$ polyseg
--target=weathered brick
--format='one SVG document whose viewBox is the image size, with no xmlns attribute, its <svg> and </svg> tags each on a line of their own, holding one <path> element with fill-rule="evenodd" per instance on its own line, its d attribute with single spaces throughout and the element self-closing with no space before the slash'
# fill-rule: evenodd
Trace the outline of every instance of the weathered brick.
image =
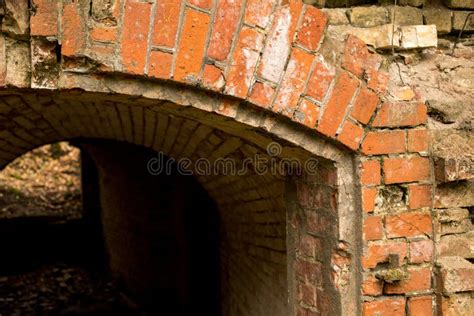
<svg viewBox="0 0 474 316">
<path fill-rule="evenodd" d="M 6 45 L 4 37 L 1 33 L 0 36 L 0 86 L 4 86 L 6 83 L 7 68 L 6 53 Z"/>
<path fill-rule="evenodd" d="M 409 208 L 414 209 L 426 207 L 430 207 L 432 203 L 432 185 L 420 185 L 414 184 L 408 186 L 408 190 Z"/>
<path fill-rule="evenodd" d="M 401 294 L 413 292 L 417 292 L 426 291 L 431 289 L 431 268 L 422 268 L 420 269 L 408 269 L 408 278 L 392 284 L 386 282 L 384 289 L 384 293 L 389 294 Z"/>
<path fill-rule="evenodd" d="M 309 306 L 315 306 L 316 304 L 316 299 L 317 295 L 316 292 L 316 288 L 314 285 L 299 283 L 298 286 L 297 292 L 298 296 L 298 300 Z"/>
<path fill-rule="evenodd" d="M 432 316 L 433 314 L 433 298 L 430 296 L 422 296 L 418 297 L 413 297 L 409 298 L 408 303 L 408 315 L 411 316 Z"/>
<path fill-rule="evenodd" d="M 460 257 L 454 256 L 452 257 L 444 257 L 437 259 L 437 264 L 439 267 L 440 286 L 445 294 L 461 292 L 465 292 L 474 291 L 474 265 L 468 261 Z"/>
<path fill-rule="evenodd" d="M 173 48 L 175 44 L 178 27 L 181 3 L 182 1 L 157 0 L 156 5 L 156 11 L 153 28 L 153 32 L 152 41 L 153 45 L 166 47 Z"/>
<path fill-rule="evenodd" d="M 150 53 L 150 57 L 148 73 L 149 76 L 164 79 L 169 79 L 171 75 L 171 70 L 173 58 L 173 54 L 168 53 L 159 51 L 153 51 Z"/>
<path fill-rule="evenodd" d="M 357 150 L 362 139 L 364 133 L 364 129 L 358 125 L 353 123 L 349 120 L 346 120 L 344 124 L 340 133 L 337 138 L 340 141 L 345 145 L 354 150 Z"/>
<path fill-rule="evenodd" d="M 381 217 L 377 216 L 369 216 L 364 220 L 363 229 L 363 236 L 364 240 L 379 240 L 383 238 L 383 226 Z"/>
<path fill-rule="evenodd" d="M 426 212 L 410 212 L 395 215 L 387 216 L 385 220 L 386 233 L 388 238 L 407 237 L 414 237 L 418 236 L 431 235 L 432 231 L 432 218 L 430 213 Z"/>
<path fill-rule="evenodd" d="M 225 86 L 225 81 L 222 70 L 217 67 L 213 65 L 209 65 L 207 64 L 204 68 L 203 76 L 202 80 L 204 85 L 205 86 L 211 89 L 219 91 Z"/>
<path fill-rule="evenodd" d="M 258 59 L 260 50 L 262 49 L 263 43 L 263 34 L 252 28 L 243 27 L 239 36 L 239 41 L 232 57 L 232 61 L 230 64 L 227 77 L 225 92 L 231 95 L 242 98 L 246 98 L 252 83 L 254 72 Z"/>
<path fill-rule="evenodd" d="M 372 54 L 369 52 L 365 43 L 353 35 L 349 35 L 347 39 L 344 53 L 342 63 L 342 67 L 353 73 L 355 75 L 362 78 L 364 72 L 370 69 L 376 70 L 380 67 L 381 61 L 381 57 L 376 54 Z"/>
<path fill-rule="evenodd" d="M 209 15 L 190 9 L 186 9 L 185 13 L 184 24 L 182 28 L 174 76 L 175 79 L 179 81 L 196 82 L 199 76 L 201 67 L 204 61 L 205 47 L 210 21 Z"/>
<path fill-rule="evenodd" d="M 472 297 L 472 293 L 460 293 L 458 294 L 453 294 L 448 297 L 441 296 L 441 301 L 440 308 L 441 315 L 446 316 L 471 316 L 474 309 L 474 298 Z"/>
<path fill-rule="evenodd" d="M 297 34 L 296 42 L 309 50 L 316 51 L 319 47 L 328 19 L 326 14 L 320 10 L 312 6 L 305 6 L 306 11 L 303 17 L 302 24 Z"/>
<path fill-rule="evenodd" d="M 363 303 L 363 316 L 405 316 L 405 298 L 385 298 L 383 299 L 377 300 Z"/>
<path fill-rule="evenodd" d="M 378 279 L 371 275 L 371 276 L 366 277 L 362 284 L 362 291 L 363 295 L 374 296 L 379 296 L 382 294 L 383 288 L 383 283 Z"/>
<path fill-rule="evenodd" d="M 275 88 L 274 88 L 266 83 L 260 82 L 255 82 L 250 95 L 249 98 L 250 101 L 255 104 L 263 107 L 268 108 L 272 102 L 275 91 Z"/>
<path fill-rule="evenodd" d="M 279 113 L 283 113 L 283 114 L 291 117 L 296 109 L 298 101 L 301 95 L 305 91 L 305 86 L 314 57 L 305 51 L 295 48 L 292 52 L 284 77 L 279 89 L 277 96 L 273 105 L 273 111 Z"/>
<path fill-rule="evenodd" d="M 414 263 L 417 264 L 425 262 L 431 262 L 433 253 L 433 241 L 428 239 L 429 240 L 425 240 L 411 241 L 410 244 L 410 260 L 409 258 L 410 263 Z"/>
<path fill-rule="evenodd" d="M 364 185 L 375 185 L 380 184 L 381 180 L 381 171 L 380 162 L 377 160 L 368 160 L 363 162 L 362 161 L 361 170 L 361 183 Z"/>
<path fill-rule="evenodd" d="M 275 2 L 274 0 L 248 0 L 244 19 L 246 23 L 255 25 L 262 28 L 266 28 L 270 20 L 271 15 L 273 6 Z"/>
<path fill-rule="evenodd" d="M 368 132 L 362 144 L 362 152 L 367 155 L 376 155 L 387 154 L 402 153 L 406 151 L 405 138 L 405 131 L 379 131 L 377 132 Z"/>
<path fill-rule="evenodd" d="M 427 120 L 427 108 L 425 104 L 421 103 L 384 103 L 379 111 L 372 124 L 372 126 L 377 127 L 392 127 L 415 126 L 422 124 L 426 124 Z"/>
<path fill-rule="evenodd" d="M 318 119 L 320 111 L 320 110 L 319 106 L 310 101 L 306 99 L 303 99 L 298 109 L 295 113 L 294 118 L 294 120 L 302 123 L 307 126 L 311 128 L 314 128 Z"/>
<path fill-rule="evenodd" d="M 322 279 L 322 267 L 321 263 L 317 262 L 313 262 L 307 261 L 301 259 L 297 259 L 294 267 L 297 278 L 310 283 L 311 284 L 316 286 L 321 285 Z"/>
<path fill-rule="evenodd" d="M 408 133 L 408 150 L 411 152 L 427 152 L 429 149 L 429 134 L 427 129 L 415 129 L 413 130 L 409 130 Z"/>
<path fill-rule="evenodd" d="M 371 269 L 376 267 L 380 263 L 387 263 L 389 259 L 389 254 L 397 254 L 399 258 L 399 264 L 401 265 L 407 257 L 407 244 L 404 242 L 395 242 L 385 242 L 382 244 L 376 244 L 372 243 L 368 246 L 366 254 L 362 258 L 362 265 L 364 269 Z"/>
<path fill-rule="evenodd" d="M 362 88 L 359 94 L 356 99 L 353 107 L 351 112 L 351 116 L 355 119 L 364 124 L 368 123 L 377 106 L 380 101 L 379 97 L 373 92 L 366 88 Z"/>
<path fill-rule="evenodd" d="M 95 27 L 91 30 L 90 35 L 91 39 L 96 41 L 113 42 L 117 40 L 118 33 L 118 29 L 115 27 Z"/>
<path fill-rule="evenodd" d="M 125 12 L 121 46 L 122 60 L 125 72 L 136 74 L 144 74 L 146 59 L 148 44 L 148 35 L 150 19 L 151 7 L 150 3 L 127 1 L 125 7 Z"/>
<path fill-rule="evenodd" d="M 385 176 L 385 183 L 388 184 L 409 182 L 429 180 L 430 176 L 430 162 L 428 158 L 420 157 L 412 157 L 408 158 L 388 158 L 384 159 L 384 166 L 383 168 Z"/>
<path fill-rule="evenodd" d="M 212 6 L 212 0 L 188 0 L 189 3 L 196 6 L 206 10 L 210 9 Z"/>
<path fill-rule="evenodd" d="M 381 95 L 384 95 L 387 89 L 389 81 L 389 75 L 387 72 L 379 71 L 370 68 L 365 71 L 364 76 L 367 81 L 367 87 L 371 89 Z"/>
<path fill-rule="evenodd" d="M 335 76 L 335 71 L 333 67 L 332 67 L 322 59 L 320 58 L 317 62 L 309 80 L 307 89 L 306 94 L 311 97 L 318 101 L 323 101 Z"/>
<path fill-rule="evenodd" d="M 62 28 L 63 32 L 62 37 L 62 44 L 61 53 L 65 56 L 75 56 L 79 55 L 86 47 L 86 37 L 85 22 L 81 16 L 81 7 L 79 3 L 74 3 L 65 4 L 63 8 L 62 23 Z"/>
<path fill-rule="evenodd" d="M 229 54 L 234 36 L 238 27 L 240 13 L 243 2 L 242 1 L 226 0 L 220 0 L 218 4 L 216 15 L 213 24 L 213 29 L 207 54 L 211 58 L 220 61 L 226 60 Z"/>
<path fill-rule="evenodd" d="M 363 211 L 367 213 L 372 212 L 373 212 L 375 207 L 375 200 L 377 196 L 378 191 L 377 188 L 362 188 Z"/>
<path fill-rule="evenodd" d="M 59 11 L 58 2 L 54 0 L 33 0 L 32 4 L 35 9 L 34 14 L 30 18 L 30 34 L 33 36 L 56 36 L 58 33 L 58 21 Z"/>
<path fill-rule="evenodd" d="M 258 75 L 266 79 L 274 82 L 278 82 L 283 72 L 290 50 L 299 17 L 302 10 L 303 4 L 300 0 L 289 0 L 284 2 L 284 4 L 277 8 L 277 11 L 275 12 L 270 32 L 265 46 L 260 64 L 258 68 Z"/>
<path fill-rule="evenodd" d="M 460 208 L 450 208 L 448 209 L 437 210 L 437 218 L 438 218 L 440 234 L 442 235 L 451 234 L 457 234 L 466 232 L 471 230 L 472 225 L 468 209 Z M 463 239 L 464 235 L 457 235 L 456 238 L 459 244 L 464 244 Z M 443 247 L 443 237 L 440 242 L 440 252 Z M 457 250 L 460 256 L 463 256 L 464 251 Z M 474 249 L 472 249 L 473 256 L 474 258 Z M 448 249 L 450 245 L 446 245 Z M 469 247 L 465 248 L 469 250 Z"/>
<path fill-rule="evenodd" d="M 317 130 L 325 135 L 334 137 L 344 117 L 346 110 L 356 91 L 359 84 L 358 80 L 352 77 L 345 72 L 342 72 L 337 79 L 333 92 L 324 110 L 319 124 Z"/>
</svg>

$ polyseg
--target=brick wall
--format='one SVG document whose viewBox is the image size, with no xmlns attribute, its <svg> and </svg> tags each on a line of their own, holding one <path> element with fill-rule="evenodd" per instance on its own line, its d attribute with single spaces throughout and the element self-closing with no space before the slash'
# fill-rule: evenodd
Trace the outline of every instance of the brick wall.
<svg viewBox="0 0 474 316">
<path fill-rule="evenodd" d="M 405 89 L 410 96 L 387 88 L 398 76 L 386 71 L 388 61 L 355 36 L 336 31 L 334 20 L 337 11 L 322 11 L 299 0 L 234 2 L 230 1 L 107 1 L 51 2 L 34 0 L 28 25 L 26 6 L 9 6 L 5 12 L 10 22 L 2 28 L 0 39 L 0 83 L 4 89 L 1 101 L 0 161 L 4 164 L 24 151 L 46 142 L 78 136 L 117 139 L 150 147 L 186 152 L 188 147 L 180 141 L 181 130 L 171 128 L 169 135 L 163 126 L 185 126 L 179 117 L 183 115 L 248 141 L 262 149 L 269 142 L 262 139 L 261 133 L 278 136 L 336 163 L 339 189 L 357 193 L 354 200 L 338 196 L 338 231 L 331 261 L 334 279 L 341 281 L 335 288 L 341 295 L 341 304 L 357 312 L 359 302 L 365 314 L 417 314 L 421 307 L 427 314 L 441 310 L 442 301 L 451 306 L 457 298 L 437 289 L 439 271 L 434 266 L 437 241 L 438 212 L 433 207 L 434 202 L 442 209 L 471 207 L 470 197 L 454 204 L 453 195 L 469 192 L 470 182 L 444 186 L 433 187 L 435 181 L 426 100 L 419 92 Z M 358 13 L 361 21 L 389 22 L 388 9 L 378 7 L 369 12 L 387 19 L 364 19 L 365 7 L 341 14 L 354 24 Z M 452 31 L 459 11 L 471 8 L 462 1 L 449 1 Z M 459 267 L 460 271 L 472 271 L 472 264 L 456 260 L 439 266 Z M 349 170 L 345 156 L 353 156 L 355 169 L 347 178 L 340 175 Z M 321 306 L 303 303 L 301 314 L 317 312 Z M 452 289 L 464 301 L 469 288 Z M 438 164 L 436 174 L 446 174 L 448 164 Z M 173 115 L 165 119 L 154 112 L 158 110 Z M 15 31 L 6 26 L 17 20 Z M 419 16 L 426 13 L 403 8 Z M 345 270 L 350 282 L 342 281 Z M 250 131 L 236 122 L 256 129 Z M 126 105 L 118 107 L 117 98 Z M 199 138 L 207 135 L 201 128 Z M 371 30 L 360 34 L 377 34 Z"/>
</svg>

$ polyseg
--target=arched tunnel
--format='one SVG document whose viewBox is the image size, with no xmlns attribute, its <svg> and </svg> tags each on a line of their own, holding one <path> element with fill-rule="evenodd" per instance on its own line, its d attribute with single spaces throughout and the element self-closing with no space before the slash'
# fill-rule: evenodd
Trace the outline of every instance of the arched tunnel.
<svg viewBox="0 0 474 316">
<path fill-rule="evenodd" d="M 41 145 L 67 139 L 81 149 L 84 218 L 87 224 L 81 228 L 87 246 L 82 255 L 99 258 L 116 281 L 120 283 L 129 300 L 151 315 L 186 315 L 196 311 L 211 315 L 286 315 L 295 313 L 295 303 L 303 295 L 314 299 L 320 310 L 335 311 L 341 306 L 341 296 L 334 284 L 334 278 L 346 279 L 351 277 L 347 271 L 334 271 L 335 264 L 343 267 L 350 258 L 338 239 L 341 223 L 338 216 L 348 203 L 340 200 L 351 195 L 351 162 L 333 145 L 321 140 L 310 143 L 304 129 L 296 129 L 284 119 L 272 132 L 258 127 L 263 122 L 279 122 L 274 117 L 261 111 L 245 110 L 237 121 L 193 107 L 184 107 L 168 101 L 153 101 L 145 98 L 71 91 L 53 92 L 23 91 L 3 91 L 0 101 L 2 125 L 7 129 L 2 133 L 0 155 L 3 166 L 26 151 Z M 286 132 L 293 129 L 295 139 L 305 139 L 321 154 L 316 156 L 290 139 L 279 138 L 279 129 Z M 202 104 L 216 102 L 212 97 L 197 95 Z M 334 162 L 326 157 L 332 156 L 344 170 L 339 172 Z M 346 172 L 347 183 L 341 186 L 339 178 Z"/>
</svg>

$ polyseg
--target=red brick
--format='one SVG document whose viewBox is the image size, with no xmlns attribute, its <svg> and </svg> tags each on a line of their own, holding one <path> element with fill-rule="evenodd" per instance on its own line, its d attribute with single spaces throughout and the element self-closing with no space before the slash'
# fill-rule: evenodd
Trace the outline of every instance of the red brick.
<svg viewBox="0 0 474 316">
<path fill-rule="evenodd" d="M 369 216 L 371 217 L 367 217 L 364 221 L 363 228 L 363 236 L 364 240 L 379 240 L 383 238 L 383 226 L 381 217 L 377 216 Z"/>
<path fill-rule="evenodd" d="M 62 44 L 61 53 L 65 56 L 76 56 L 80 54 L 86 47 L 86 40 L 85 21 L 82 20 L 81 16 L 80 7 L 79 3 L 72 3 L 68 4 L 64 4 L 63 10 L 62 23 L 63 34 L 62 35 Z"/>
<path fill-rule="evenodd" d="M 298 300 L 309 306 L 315 306 L 316 304 L 316 287 L 313 285 L 300 283 L 298 286 L 297 292 L 298 296 Z"/>
<path fill-rule="evenodd" d="M 401 265 L 407 257 L 407 244 L 404 242 L 388 242 L 388 241 L 381 244 L 369 244 L 366 255 L 362 257 L 362 265 L 365 270 L 374 268 L 380 263 L 384 263 L 388 262 L 390 254 L 397 254 L 399 257 L 399 264 Z"/>
<path fill-rule="evenodd" d="M 362 161 L 361 170 L 361 184 L 366 185 L 375 185 L 380 184 L 381 180 L 381 171 L 380 162 L 376 160 L 368 160 L 363 162 Z"/>
<path fill-rule="evenodd" d="M 244 19 L 246 23 L 258 26 L 262 28 L 266 28 L 270 20 L 271 15 L 273 6 L 275 1 L 273 0 L 248 0 Z"/>
<path fill-rule="evenodd" d="M 204 60 L 206 40 L 209 28 L 210 18 L 207 14 L 190 9 L 186 9 L 185 13 L 184 24 L 181 33 L 174 77 L 177 81 L 185 81 L 192 82 L 196 81 L 199 76 L 200 70 Z"/>
<path fill-rule="evenodd" d="M 376 198 L 378 193 L 377 188 L 363 188 L 362 191 L 363 207 L 363 211 L 367 213 L 372 212 L 374 211 L 375 205 L 375 200 Z"/>
<path fill-rule="evenodd" d="M 356 99 L 353 107 L 351 112 L 351 116 L 355 119 L 364 124 L 367 124 L 372 116 L 380 100 L 378 96 L 373 92 L 366 88 L 362 88 L 360 92 Z"/>
<path fill-rule="evenodd" d="M 312 6 L 305 5 L 306 11 L 303 17 L 302 24 L 297 34 L 297 43 L 310 50 L 314 51 L 318 49 L 320 42 L 325 30 L 328 18 L 326 14 L 320 10 Z"/>
<path fill-rule="evenodd" d="M 412 237 L 419 236 L 430 235 L 432 231 L 432 218 L 430 213 L 426 212 L 410 212 L 408 213 L 399 214 L 395 215 L 387 216 L 385 220 L 386 232 L 388 238 L 407 237 Z"/>
<path fill-rule="evenodd" d="M 409 158 L 388 158 L 384 159 L 384 166 L 383 168 L 385 176 L 385 184 L 401 183 L 417 181 L 430 180 L 430 162 L 428 158 L 420 157 L 411 157 Z"/>
<path fill-rule="evenodd" d="M 362 284 L 362 291 L 363 295 L 374 296 L 379 296 L 382 294 L 383 288 L 383 283 L 379 280 L 373 276 L 368 276 L 364 281 Z"/>
<path fill-rule="evenodd" d="M 151 7 L 150 3 L 127 1 L 125 8 L 124 25 L 123 25 L 121 49 L 124 69 L 127 72 L 135 74 L 144 74 L 146 59 L 148 44 L 148 35 L 150 19 Z"/>
<path fill-rule="evenodd" d="M 258 70 L 258 75 L 266 79 L 274 82 L 278 82 L 282 74 L 287 61 L 299 17 L 302 10 L 303 4 L 301 0 L 286 0 L 282 6 L 280 6 L 274 14 L 273 22 L 271 27 Z"/>
<path fill-rule="evenodd" d="M 315 258 L 316 256 L 320 254 L 323 249 L 323 247 L 321 239 L 306 234 L 301 237 L 297 250 L 299 254 L 305 256 L 309 258 Z"/>
<path fill-rule="evenodd" d="M 216 60 L 221 61 L 226 60 L 230 52 L 233 39 L 238 27 L 241 8 L 243 1 L 227 0 L 219 0 L 216 15 L 213 24 L 213 29 L 208 50 L 208 56 Z"/>
<path fill-rule="evenodd" d="M 364 129 L 348 120 L 347 119 L 342 128 L 342 132 L 338 135 L 337 139 L 343 143 L 345 145 L 350 148 L 356 151 L 359 147 L 359 145 L 364 133 Z"/>
<path fill-rule="evenodd" d="M 226 85 L 225 92 L 231 95 L 242 98 L 246 98 L 253 80 L 254 72 L 259 56 L 259 52 L 263 47 L 263 34 L 252 28 L 243 27 L 239 36 L 239 41 L 232 57 L 232 61 L 229 66 Z"/>
<path fill-rule="evenodd" d="M 426 207 L 430 207 L 432 204 L 432 185 L 420 185 L 414 184 L 408 186 L 409 206 L 410 209 L 414 209 Z"/>
<path fill-rule="evenodd" d="M 378 155 L 385 154 L 402 153 L 406 151 L 405 131 L 380 131 L 376 132 L 368 132 L 362 144 L 362 152 L 367 155 Z"/>
<path fill-rule="evenodd" d="M 320 110 L 319 106 L 310 101 L 306 99 L 303 99 L 298 109 L 295 113 L 294 120 L 302 123 L 307 126 L 311 128 L 314 128 L 318 119 Z"/>
<path fill-rule="evenodd" d="M 431 289 L 431 272 L 430 268 L 423 268 L 418 270 L 412 269 L 408 269 L 408 279 L 400 281 L 392 284 L 388 283 L 385 284 L 384 293 L 389 294 L 403 294 L 413 292 L 417 292 L 429 290 Z"/>
<path fill-rule="evenodd" d="M 426 124 L 427 118 L 427 108 L 425 104 L 421 103 L 384 103 L 373 121 L 372 126 L 377 127 L 393 127 L 416 126 L 422 124 Z"/>
<path fill-rule="evenodd" d="M 58 3 L 56 0 L 33 0 L 33 5 L 35 8 L 35 13 L 30 18 L 30 34 L 33 36 L 56 36 L 58 33 L 58 18 L 59 14 Z"/>
<path fill-rule="evenodd" d="M 371 89 L 379 94 L 383 95 L 386 91 L 388 86 L 389 80 L 389 74 L 385 72 L 379 71 L 372 69 L 368 69 L 365 73 L 365 78 L 367 81 L 367 86 Z"/>
<path fill-rule="evenodd" d="M 384 299 L 367 302 L 363 302 L 363 316 L 405 316 L 405 298 L 384 298 Z"/>
<path fill-rule="evenodd" d="M 318 262 L 313 262 L 307 261 L 300 259 L 296 259 L 295 264 L 295 273 L 297 278 L 316 286 L 321 285 L 322 281 L 322 264 Z"/>
<path fill-rule="evenodd" d="M 180 13 L 181 1 L 157 0 L 156 5 L 156 13 L 154 21 L 152 41 L 153 45 L 166 47 L 173 48 L 175 44 L 178 27 Z"/>
<path fill-rule="evenodd" d="M 117 28 L 111 27 L 96 27 L 91 30 L 90 35 L 92 40 L 98 41 L 113 42 L 117 40 L 117 36 L 118 32 Z"/>
<path fill-rule="evenodd" d="M 290 117 L 292 117 L 298 103 L 299 99 L 305 88 L 306 81 L 308 77 L 314 57 L 310 54 L 302 50 L 295 48 L 292 52 L 285 74 L 273 106 L 273 112 L 282 113 Z"/>
<path fill-rule="evenodd" d="M 381 64 L 382 58 L 377 54 L 372 54 L 369 52 L 365 43 L 353 35 L 349 35 L 347 40 L 343 57 L 342 66 L 344 68 L 351 72 L 361 79 L 365 71 L 372 69 L 377 70 Z"/>
<path fill-rule="evenodd" d="M 225 83 L 224 77 L 221 69 L 213 65 L 205 65 L 204 70 L 203 76 L 202 80 L 204 85 L 205 86 L 211 89 L 219 91 L 224 87 Z"/>
<path fill-rule="evenodd" d="M 196 6 L 206 10 L 210 9 L 212 6 L 212 4 L 213 0 L 188 0 L 188 4 L 189 3 Z"/>
<path fill-rule="evenodd" d="M 433 316 L 433 300 L 431 296 L 422 296 L 420 297 L 413 297 L 409 298 L 408 303 L 408 315 L 411 316 Z"/>
<path fill-rule="evenodd" d="M 410 263 L 413 263 L 417 264 L 425 262 L 431 262 L 433 253 L 433 241 L 428 239 L 429 240 L 424 240 L 414 241 L 410 242 Z"/>
<path fill-rule="evenodd" d="M 319 125 L 318 126 L 317 130 L 328 136 L 334 137 L 343 119 L 350 101 L 352 100 L 354 94 L 357 89 L 359 84 L 358 80 L 352 77 L 345 72 L 342 72 L 337 79 L 333 92 L 325 108 Z"/>
<path fill-rule="evenodd" d="M 168 53 L 159 51 L 152 51 L 150 55 L 149 67 L 148 74 L 149 76 L 164 79 L 169 79 L 171 75 L 171 71 L 173 58 L 173 54 Z"/>
<path fill-rule="evenodd" d="M 429 149 L 429 137 L 428 130 L 424 129 L 420 130 L 409 130 L 408 133 L 408 150 L 411 152 L 427 152 Z"/>
<path fill-rule="evenodd" d="M 332 82 L 335 76 L 335 72 L 333 68 L 332 68 L 326 63 L 321 60 L 319 60 L 316 64 L 314 69 L 310 77 L 306 93 L 309 96 L 319 101 L 323 101 L 324 97 L 325 97 Z"/>
<path fill-rule="evenodd" d="M 256 82 L 253 87 L 250 95 L 249 98 L 250 101 L 255 104 L 261 106 L 265 108 L 268 108 L 272 102 L 275 91 L 275 89 L 271 86 L 265 83 L 260 82 Z"/>
</svg>

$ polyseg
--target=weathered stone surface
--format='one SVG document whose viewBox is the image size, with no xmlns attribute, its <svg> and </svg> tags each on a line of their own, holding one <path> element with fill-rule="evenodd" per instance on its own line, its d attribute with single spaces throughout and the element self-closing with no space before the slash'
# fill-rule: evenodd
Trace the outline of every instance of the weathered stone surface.
<svg viewBox="0 0 474 316">
<path fill-rule="evenodd" d="M 418 7 L 423 5 L 425 4 L 425 0 L 400 0 L 399 3 L 399 4 L 404 6 L 406 5 Z"/>
<path fill-rule="evenodd" d="M 474 9 L 474 2 L 471 0 L 445 0 L 443 1 L 448 7 L 459 9 L 459 8 Z"/>
<path fill-rule="evenodd" d="M 409 6 L 387 6 L 389 18 L 390 16 L 389 22 L 394 23 L 401 26 L 412 25 L 423 25 L 423 15 L 420 9 Z M 393 10 L 395 14 L 395 17 L 393 17 Z"/>
<path fill-rule="evenodd" d="M 416 25 L 414 26 L 403 26 L 399 28 L 401 35 L 400 47 L 406 49 L 437 47 L 437 33 L 435 25 Z"/>
<path fill-rule="evenodd" d="M 28 1 L 6 0 L 5 3 L 5 10 L 3 20 L 1 24 L 1 29 L 3 32 L 10 33 L 16 35 L 25 35 L 29 33 L 29 20 Z"/>
<path fill-rule="evenodd" d="M 464 31 L 474 31 L 474 15 L 470 15 L 469 19 L 468 17 L 469 11 L 453 11 L 453 30 L 457 31 L 461 31 L 462 30 L 465 23 L 466 23 L 466 27 L 465 25 Z M 467 23 L 466 21 L 467 17 L 468 18 Z"/>
<path fill-rule="evenodd" d="M 325 0 L 325 6 L 329 8 L 344 7 L 348 7 L 358 5 L 362 5 L 367 3 L 367 1 L 363 0 Z"/>
<path fill-rule="evenodd" d="M 442 235 L 459 233 L 463 233 L 468 231 L 472 229 L 472 225 L 469 214 L 469 210 L 462 208 L 451 208 L 449 209 L 445 209 L 439 210 L 437 214 L 438 218 L 440 233 Z"/>
<path fill-rule="evenodd" d="M 347 9 L 323 9 L 323 13 L 324 12 L 327 14 L 329 23 L 331 25 L 346 25 L 350 23 L 347 14 Z"/>
<path fill-rule="evenodd" d="M 441 8 L 429 8 L 422 11 L 426 22 L 426 24 L 435 24 L 439 35 L 440 34 L 446 34 L 451 32 L 452 26 L 452 11 Z"/>
<path fill-rule="evenodd" d="M 427 100 L 428 108 L 428 112 L 430 116 L 439 121 L 446 124 L 458 122 L 460 123 L 464 123 L 463 125 L 469 124 L 474 118 L 474 113 L 470 110 L 474 105 L 473 101 L 460 102 L 439 100 Z M 437 65 L 441 71 L 449 71 L 455 68 L 462 67 L 462 64 L 454 63 L 455 64 L 439 63 Z M 445 137 L 444 135 L 441 137 Z"/>
<path fill-rule="evenodd" d="M 439 242 L 438 249 L 438 257 L 453 256 L 458 256 L 463 258 L 468 259 L 474 258 L 474 230 L 464 234 L 455 235 L 457 234 L 442 236 Z"/>
<path fill-rule="evenodd" d="M 7 38 L 6 43 L 6 83 L 18 87 L 29 87 L 30 83 L 30 54 L 29 43 L 25 42 L 22 42 L 10 39 Z"/>
<path fill-rule="evenodd" d="M 108 25 L 115 25 L 117 22 L 113 14 L 114 6 L 116 0 L 94 0 L 91 4 L 91 14 L 94 19 Z"/>
<path fill-rule="evenodd" d="M 56 88 L 58 83 L 60 66 L 56 56 L 57 43 L 33 38 L 31 42 L 32 62 L 32 82 L 31 84 L 33 88 L 45 88 L 52 89 Z"/>
<path fill-rule="evenodd" d="M 474 181 L 469 180 L 467 181 L 462 181 L 438 185 L 436 189 L 435 198 L 435 207 L 440 208 L 465 207 L 469 207 L 474 205 Z"/>
<path fill-rule="evenodd" d="M 443 316 L 471 316 L 474 309 L 474 292 L 469 293 L 462 293 L 450 295 L 449 297 L 441 297 L 441 308 Z"/>
<path fill-rule="evenodd" d="M 339 40 L 343 40 L 346 34 L 351 34 L 358 37 L 367 44 L 377 49 L 386 49 L 392 47 L 392 24 L 384 24 L 386 25 L 377 26 L 369 28 L 365 28 L 355 27 L 348 25 L 329 25 L 327 33 L 328 36 L 333 37 Z M 393 40 L 393 44 L 396 48 L 399 46 L 399 36 L 398 32 L 395 32 Z"/>
<path fill-rule="evenodd" d="M 370 7 L 357 7 L 350 9 L 349 14 L 350 21 L 353 26 L 360 27 L 365 27 L 365 28 L 387 24 L 389 20 L 387 12 L 385 8 L 372 6 Z"/>
<path fill-rule="evenodd" d="M 468 261 L 460 257 L 443 257 L 438 259 L 436 263 L 439 268 L 438 274 L 441 279 L 440 285 L 444 293 L 448 294 L 452 293 L 472 291 L 474 290 L 474 265 Z"/>
<path fill-rule="evenodd" d="M 470 179 L 474 178 L 474 131 L 461 131 L 448 129 L 450 130 L 444 130 L 433 132 L 433 150 L 435 165 L 435 174 L 437 181 L 446 182 Z"/>
</svg>

